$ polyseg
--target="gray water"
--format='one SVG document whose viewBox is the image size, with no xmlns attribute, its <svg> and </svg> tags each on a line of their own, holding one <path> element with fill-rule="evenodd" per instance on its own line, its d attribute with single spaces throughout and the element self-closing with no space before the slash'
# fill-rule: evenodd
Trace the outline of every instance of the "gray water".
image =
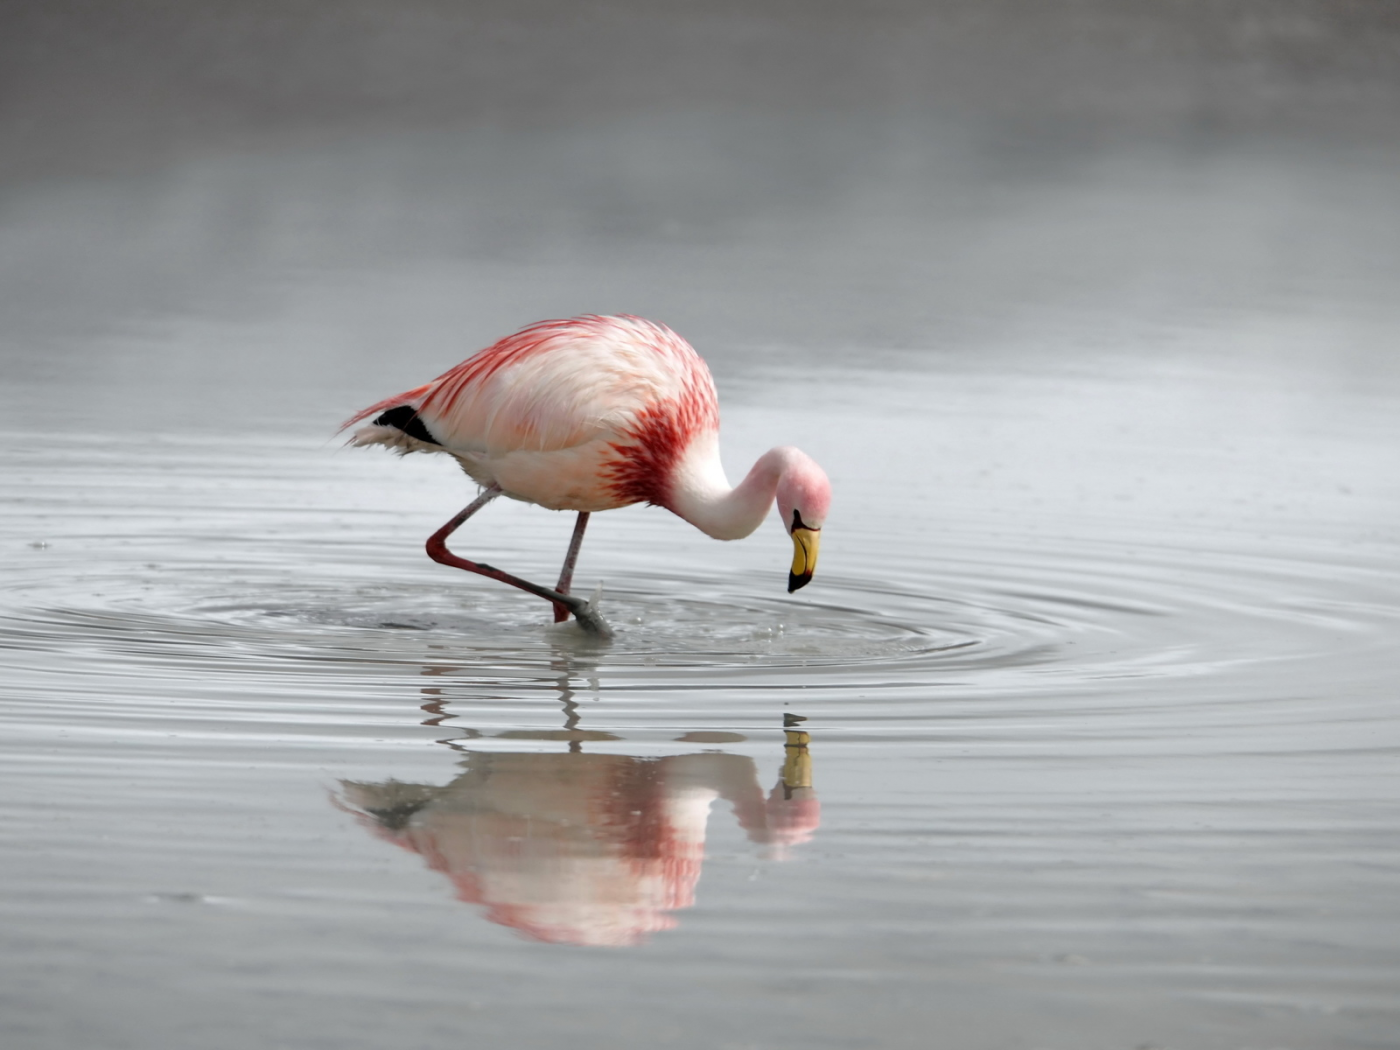
<svg viewBox="0 0 1400 1050">
<path fill-rule="evenodd" d="M 0 843 L 0 1033 L 7 1048 L 514 1047 L 1378 1048 L 1400 1046 L 1400 695 L 1400 212 L 1392 147 L 1296 135 L 1191 133 L 1024 144 L 939 116 L 672 109 L 568 121 L 270 136 L 101 172 L 10 180 L 1 209 L 0 459 Z M 713 543 L 664 511 L 637 507 L 594 517 L 576 578 L 617 629 L 610 645 L 549 622 L 545 603 L 427 561 L 422 541 L 474 495 L 450 462 L 342 448 L 338 421 L 531 320 L 586 311 L 639 313 L 673 325 L 710 360 L 721 393 L 725 461 L 733 478 L 772 444 L 798 444 L 825 466 L 836 492 L 815 582 L 785 595 L 789 545 L 776 520 L 741 544 Z M 457 549 L 532 579 L 554 578 L 571 518 L 500 500 L 458 534 Z"/>
</svg>

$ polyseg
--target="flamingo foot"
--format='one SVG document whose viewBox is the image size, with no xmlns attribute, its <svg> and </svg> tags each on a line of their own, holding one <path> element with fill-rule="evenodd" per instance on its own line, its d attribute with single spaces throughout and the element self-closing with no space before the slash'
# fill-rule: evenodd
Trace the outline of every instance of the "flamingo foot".
<svg viewBox="0 0 1400 1050">
<path fill-rule="evenodd" d="M 591 601 L 568 595 L 561 595 L 555 600 L 561 602 L 568 608 L 583 630 L 605 640 L 613 638 L 613 632 Z"/>
</svg>

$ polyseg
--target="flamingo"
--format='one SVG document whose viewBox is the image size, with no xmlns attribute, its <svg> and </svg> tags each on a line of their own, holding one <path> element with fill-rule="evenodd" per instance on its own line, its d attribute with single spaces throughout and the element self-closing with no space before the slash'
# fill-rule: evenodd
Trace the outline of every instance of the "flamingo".
<svg viewBox="0 0 1400 1050">
<path fill-rule="evenodd" d="M 573 614 L 583 628 L 606 637 L 609 628 L 590 603 L 570 593 L 574 568 L 591 513 L 643 502 L 666 508 L 713 538 L 733 541 L 753 533 L 775 502 L 795 549 L 787 583 L 789 594 L 810 582 L 816 565 L 821 531 L 830 503 L 830 484 L 823 470 L 801 450 L 783 445 L 762 455 L 739 485 L 731 487 L 720 462 L 718 401 L 709 369 L 693 347 L 666 326 L 633 316 L 583 316 L 534 323 L 473 355 L 429 383 L 375 403 L 346 421 L 342 430 L 371 419 L 351 435 L 353 446 L 383 445 L 401 454 L 429 452 L 450 454 L 481 488 L 479 496 L 427 540 L 427 554 L 435 561 L 509 584 L 552 602 L 556 623 Z M 555 510 L 575 511 L 577 518 L 558 584 L 552 590 L 452 553 L 445 540 L 490 501 L 501 495 Z"/>
</svg>

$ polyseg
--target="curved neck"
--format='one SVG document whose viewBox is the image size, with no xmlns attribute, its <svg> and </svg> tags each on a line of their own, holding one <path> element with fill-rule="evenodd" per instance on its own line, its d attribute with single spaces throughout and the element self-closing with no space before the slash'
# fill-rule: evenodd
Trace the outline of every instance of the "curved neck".
<svg viewBox="0 0 1400 1050">
<path fill-rule="evenodd" d="M 724 540 L 740 539 L 751 534 L 765 518 L 773 504 L 780 479 L 787 467 L 791 449 L 775 448 L 760 457 L 743 481 L 736 488 L 729 485 L 719 458 L 716 436 L 696 442 L 673 474 L 669 509 L 711 537 Z"/>
</svg>

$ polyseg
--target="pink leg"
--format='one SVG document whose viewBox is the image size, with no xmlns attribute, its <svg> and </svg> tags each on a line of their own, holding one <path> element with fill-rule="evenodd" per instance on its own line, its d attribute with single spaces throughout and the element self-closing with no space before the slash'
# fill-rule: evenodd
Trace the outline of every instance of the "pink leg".
<svg viewBox="0 0 1400 1050">
<path fill-rule="evenodd" d="M 475 513 L 500 494 L 500 488 L 493 486 L 484 491 L 480 496 L 430 537 L 425 546 L 429 557 L 440 563 L 482 575 L 513 586 L 554 603 L 557 621 L 572 613 L 585 629 L 606 637 L 611 634 L 606 624 L 585 600 L 539 586 L 483 563 L 476 563 L 453 554 L 446 546 L 446 539 Z M 563 617 L 558 616 L 562 609 Z"/>
<path fill-rule="evenodd" d="M 579 512 L 566 557 L 556 589 L 560 594 L 569 595 L 573 573 L 583 538 L 590 516 L 590 512 Z M 555 622 L 563 622 L 569 615 L 567 610 L 556 603 L 554 609 Z"/>
</svg>

